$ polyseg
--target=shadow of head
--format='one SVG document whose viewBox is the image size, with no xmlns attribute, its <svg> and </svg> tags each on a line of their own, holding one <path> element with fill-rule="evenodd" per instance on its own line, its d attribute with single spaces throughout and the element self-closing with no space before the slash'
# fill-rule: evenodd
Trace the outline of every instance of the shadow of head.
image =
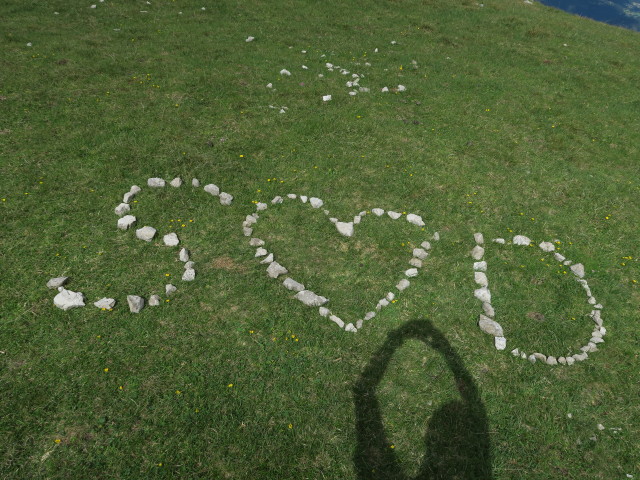
<svg viewBox="0 0 640 480">
<path fill-rule="evenodd" d="M 393 480 L 462 479 L 466 480 L 477 479 L 487 480 L 492 478 L 488 424 L 484 407 L 475 384 L 458 355 L 441 332 L 426 320 L 412 321 L 389 333 L 386 341 L 375 353 L 354 386 L 357 444 L 354 461 L 359 480 Z M 453 376 L 459 399 L 441 405 L 429 418 L 424 439 L 425 453 L 417 474 L 410 478 L 403 469 L 394 451 L 389 448 L 390 443 L 386 435 L 376 391 L 396 350 L 410 339 L 421 341 L 441 355 Z"/>
</svg>

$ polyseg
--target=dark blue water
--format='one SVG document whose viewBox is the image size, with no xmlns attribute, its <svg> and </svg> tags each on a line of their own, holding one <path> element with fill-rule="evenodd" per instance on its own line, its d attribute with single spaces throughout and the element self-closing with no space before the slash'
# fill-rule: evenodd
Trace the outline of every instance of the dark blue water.
<svg viewBox="0 0 640 480">
<path fill-rule="evenodd" d="M 564 10 L 571 13 L 606 23 L 638 31 L 640 31 L 640 1 L 622 0 L 539 0 L 542 4 Z"/>
</svg>

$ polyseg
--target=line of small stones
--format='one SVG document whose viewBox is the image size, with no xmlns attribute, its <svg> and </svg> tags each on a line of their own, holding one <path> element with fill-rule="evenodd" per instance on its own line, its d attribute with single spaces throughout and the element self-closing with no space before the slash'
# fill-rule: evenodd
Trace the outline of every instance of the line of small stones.
<svg viewBox="0 0 640 480">
<path fill-rule="evenodd" d="M 269 204 L 256 202 L 256 212 L 246 216 L 242 224 L 244 236 L 250 237 L 249 245 L 256 248 L 255 258 L 261 258 L 260 263 L 268 265 L 266 270 L 269 277 L 276 279 L 281 276 L 285 276 L 282 284 L 286 289 L 297 292 L 294 297 L 306 305 L 312 307 L 319 307 L 318 313 L 323 317 L 327 317 L 340 328 L 354 333 L 361 329 L 365 321 L 373 319 L 381 309 L 387 306 L 394 301 L 396 296 L 395 292 L 390 292 L 377 302 L 375 311 L 370 311 L 354 323 L 346 323 L 324 306 L 330 300 L 306 289 L 304 285 L 287 276 L 288 270 L 274 259 L 274 254 L 266 249 L 264 240 L 252 236 L 254 227 L 260 217 L 258 212 L 267 210 Z M 412 267 L 404 272 L 404 277 L 396 284 L 396 289 L 400 292 L 411 286 L 408 278 L 416 277 L 419 269 L 423 267 L 423 261 L 427 259 L 431 246 L 429 242 L 424 241 L 419 248 L 413 249 L 413 255 L 409 262 Z M 276 196 L 271 201 L 272 206 L 284 203 L 285 199 L 292 200 L 298 199 L 304 204 L 309 204 L 312 208 L 319 209 L 324 205 L 323 201 L 316 197 L 311 197 L 289 193 L 286 197 Z M 331 217 L 330 221 L 335 224 L 339 233 L 350 238 L 354 233 L 354 225 L 361 223 L 362 219 L 368 212 L 360 211 L 351 222 L 340 222 L 337 218 Z M 407 214 L 407 221 L 421 228 L 425 225 L 420 216 L 413 214 Z M 389 210 L 386 215 L 395 220 L 400 218 L 403 214 Z M 379 217 L 385 214 L 385 210 L 378 208 L 374 208 L 370 212 Z M 434 241 L 440 240 L 437 232 L 433 236 Z M 330 212 L 324 208 L 323 213 L 328 216 Z"/>
<path fill-rule="evenodd" d="M 597 344 L 604 342 L 603 337 L 606 333 L 601 316 L 602 307 L 593 296 L 587 281 L 583 278 L 585 274 L 583 265 L 573 263 L 558 252 L 554 252 L 555 248 L 552 242 L 541 242 L 538 247 L 543 251 L 549 253 L 553 252 L 554 258 L 570 269 L 584 289 L 589 303 L 593 309 L 589 315 L 596 324 L 588 344 L 580 348 L 581 353 L 558 357 L 537 352 L 529 354 L 516 348 L 510 352 L 515 355 L 534 363 L 538 360 L 549 365 L 571 365 L 578 361 L 585 361 L 588 357 L 588 353 L 594 352 L 598 350 Z M 472 258 L 476 261 L 473 265 L 475 283 L 481 287 L 474 291 L 474 296 L 481 301 L 484 313 L 480 315 L 478 324 L 482 331 L 493 336 L 496 349 L 504 351 L 507 342 L 501 325 L 495 321 L 495 312 L 491 302 L 491 295 L 486 274 L 487 262 L 482 260 L 484 255 L 484 239 L 482 233 L 475 233 L 474 237 L 476 244 L 471 253 Z M 517 234 L 513 239 L 513 245 L 530 246 L 534 245 L 529 238 Z M 492 241 L 498 244 L 506 244 L 505 238 L 497 238 Z"/>
</svg>

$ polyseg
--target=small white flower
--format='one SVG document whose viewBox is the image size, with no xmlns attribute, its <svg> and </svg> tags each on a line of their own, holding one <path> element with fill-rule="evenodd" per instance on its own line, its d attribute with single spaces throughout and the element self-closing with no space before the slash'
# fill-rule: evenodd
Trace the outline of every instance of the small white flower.
<svg viewBox="0 0 640 480">
<path fill-rule="evenodd" d="M 322 97 L 324 102 L 330 101 L 332 98 L 332 96 L 330 95 L 325 95 Z"/>
</svg>

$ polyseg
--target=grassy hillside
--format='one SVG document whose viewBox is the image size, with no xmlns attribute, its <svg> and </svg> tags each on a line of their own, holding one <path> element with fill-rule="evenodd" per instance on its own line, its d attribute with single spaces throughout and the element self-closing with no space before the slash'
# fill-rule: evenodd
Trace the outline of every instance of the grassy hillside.
<svg viewBox="0 0 640 480">
<path fill-rule="evenodd" d="M 7 479 L 100 478 L 368 479 L 373 478 L 610 479 L 640 477 L 640 419 L 638 371 L 640 294 L 640 168 L 640 36 L 633 32 L 517 1 L 272 2 L 164 0 L 87 2 L 7 0 L 0 5 L 0 210 L 3 221 L 0 233 L 0 432 L 0 476 Z M 256 211 L 257 201 L 269 204 L 253 231 L 294 278 L 330 299 L 329 307 L 347 323 L 361 318 L 388 292 L 396 292 L 396 300 L 355 334 L 344 332 L 266 275 L 242 231 L 244 217 Z M 583 264 L 592 294 L 604 307 L 605 342 L 587 360 L 571 366 L 534 364 L 508 354 L 511 349 L 560 355 L 578 351 L 594 330 L 584 293 L 568 268 L 537 248 L 491 243 L 518 234 L 554 243 L 558 253 Z M 509 345 L 496 352 L 491 337 L 480 331 L 471 252 L 476 232 L 483 232 L 493 304 Z M 134 183 L 144 188 L 130 205 L 140 225 L 153 225 L 161 236 L 149 245 L 116 228 L 114 209 Z M 352 238 L 340 236 L 327 218 L 345 220 L 375 208 L 422 215 L 425 228 L 368 213 Z M 47 280 L 69 275 L 68 289 L 85 293 L 87 307 L 65 312 L 54 307 Z M 432 242 L 432 252 L 407 291 L 393 290 L 414 250 L 424 239 Z M 196 282 L 184 283 L 176 249 L 162 246 L 161 235 L 176 231 L 196 262 Z M 129 313 L 125 296 L 160 294 L 163 305 Z M 190 184 L 194 176 L 235 196 L 231 207 Z M 316 210 L 295 200 L 271 207 L 271 199 L 291 193 L 322 198 L 324 206 Z M 147 189 L 147 177 L 183 178 L 181 188 Z M 91 303 L 104 296 L 119 300 L 112 312 L 95 308 Z M 173 297 L 163 293 L 167 281 L 179 286 Z"/>
</svg>

